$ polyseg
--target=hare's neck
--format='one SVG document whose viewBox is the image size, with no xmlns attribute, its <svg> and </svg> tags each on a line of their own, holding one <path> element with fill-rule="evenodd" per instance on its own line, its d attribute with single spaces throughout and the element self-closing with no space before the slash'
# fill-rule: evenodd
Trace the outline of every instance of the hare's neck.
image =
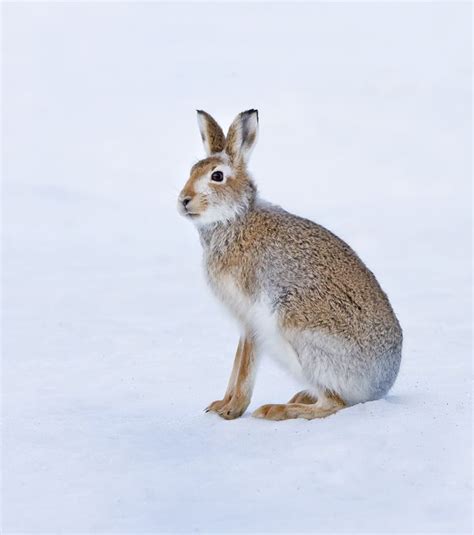
<svg viewBox="0 0 474 535">
<path fill-rule="evenodd" d="M 230 221 L 213 223 L 208 225 L 204 225 L 198 228 L 201 242 L 204 249 L 208 251 L 211 249 L 216 250 L 220 249 L 224 250 L 228 244 L 234 240 L 238 236 L 248 217 L 250 210 L 249 210 Z"/>
<path fill-rule="evenodd" d="M 249 178 L 246 189 L 237 205 L 236 205 L 231 218 L 220 221 L 216 221 L 205 225 L 198 225 L 198 230 L 200 235 L 200 239 L 204 249 L 215 249 L 232 241 L 233 237 L 237 236 L 247 220 L 250 214 L 254 211 L 258 201 L 257 190 L 253 182 Z"/>
</svg>

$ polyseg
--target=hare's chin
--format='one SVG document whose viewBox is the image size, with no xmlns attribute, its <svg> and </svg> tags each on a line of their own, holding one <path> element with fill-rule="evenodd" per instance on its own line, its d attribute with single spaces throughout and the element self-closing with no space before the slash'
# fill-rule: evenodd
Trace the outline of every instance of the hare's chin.
<svg viewBox="0 0 474 535">
<path fill-rule="evenodd" d="M 194 212 L 190 212 L 188 211 L 184 208 L 180 206 L 179 205 L 178 210 L 179 214 L 186 218 L 193 219 L 194 219 L 200 216 L 202 214 L 200 213 Z"/>
</svg>

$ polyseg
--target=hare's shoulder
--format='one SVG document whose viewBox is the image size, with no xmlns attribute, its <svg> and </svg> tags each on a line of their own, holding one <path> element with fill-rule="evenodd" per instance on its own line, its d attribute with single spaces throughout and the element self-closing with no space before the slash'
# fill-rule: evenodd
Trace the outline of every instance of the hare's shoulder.
<svg viewBox="0 0 474 535">
<path fill-rule="evenodd" d="M 300 269 L 307 267 L 311 269 L 318 268 L 324 268 L 324 264 L 335 262 L 352 266 L 353 268 L 365 270 L 365 266 L 357 255 L 349 245 L 325 227 L 309 219 L 292 214 L 277 206 L 262 202 L 257 205 L 250 216 L 243 233 L 239 234 L 239 241 L 246 242 L 245 250 L 249 250 L 252 255 L 265 255 L 274 262 L 276 258 L 298 263 Z"/>
</svg>

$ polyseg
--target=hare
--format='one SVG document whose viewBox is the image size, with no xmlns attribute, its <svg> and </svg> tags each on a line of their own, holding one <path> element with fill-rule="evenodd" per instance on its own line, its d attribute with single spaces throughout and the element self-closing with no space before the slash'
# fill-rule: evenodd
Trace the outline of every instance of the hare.
<svg viewBox="0 0 474 535">
<path fill-rule="evenodd" d="M 228 420 L 240 417 L 250 404 L 258 359 L 263 350 L 282 362 L 306 387 L 284 404 L 268 404 L 257 409 L 252 416 L 272 420 L 299 418 L 311 419 L 326 417 L 345 407 L 383 397 L 392 386 L 397 376 L 401 359 L 402 331 L 386 295 L 371 272 L 348 245 L 322 226 L 289 213 L 260 199 L 255 185 L 247 169 L 248 160 L 257 138 L 258 110 L 244 111 L 235 118 L 226 136 L 215 120 L 206 112 L 198 110 L 198 122 L 207 157 L 194 165 L 177 201 L 180 213 L 196 225 L 203 248 L 205 272 L 211 289 L 229 310 L 240 326 L 241 333 L 227 390 L 222 400 L 214 401 L 207 409 Z"/>
</svg>

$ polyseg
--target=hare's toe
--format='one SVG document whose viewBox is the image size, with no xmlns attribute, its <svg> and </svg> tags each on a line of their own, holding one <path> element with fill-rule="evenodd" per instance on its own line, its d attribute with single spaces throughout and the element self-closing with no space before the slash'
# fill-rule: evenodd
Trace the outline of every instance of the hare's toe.
<svg viewBox="0 0 474 535">
<path fill-rule="evenodd" d="M 240 417 L 244 413 L 247 408 L 249 403 L 248 400 L 235 397 L 229 399 L 219 400 L 212 403 L 209 406 L 206 410 L 206 412 L 214 412 L 223 418 L 229 420 L 234 419 Z"/>
<path fill-rule="evenodd" d="M 286 415 L 286 404 L 268 404 L 262 406 L 253 412 L 252 416 L 258 418 L 273 420 L 282 420 L 288 418 Z"/>
<path fill-rule="evenodd" d="M 325 403 L 318 402 L 315 404 L 295 403 L 285 404 L 274 404 L 264 405 L 255 411 L 252 416 L 272 420 L 281 420 L 298 418 L 302 418 L 310 420 L 317 418 L 324 418 L 342 409 L 345 405 L 343 401 L 338 398 L 333 400 L 329 400 L 325 399 Z"/>
<path fill-rule="evenodd" d="M 315 404 L 317 402 L 317 398 L 308 391 L 307 390 L 303 390 L 294 395 L 288 402 L 289 403 Z"/>
<path fill-rule="evenodd" d="M 217 413 L 223 418 L 229 420 L 239 418 L 245 412 L 246 408 L 247 407 L 237 406 L 233 406 L 229 404 L 225 406 Z"/>
<path fill-rule="evenodd" d="M 222 400 L 217 400 L 211 403 L 205 410 L 205 412 L 217 412 L 223 408 L 229 401 L 230 400 L 225 398 Z"/>
</svg>

